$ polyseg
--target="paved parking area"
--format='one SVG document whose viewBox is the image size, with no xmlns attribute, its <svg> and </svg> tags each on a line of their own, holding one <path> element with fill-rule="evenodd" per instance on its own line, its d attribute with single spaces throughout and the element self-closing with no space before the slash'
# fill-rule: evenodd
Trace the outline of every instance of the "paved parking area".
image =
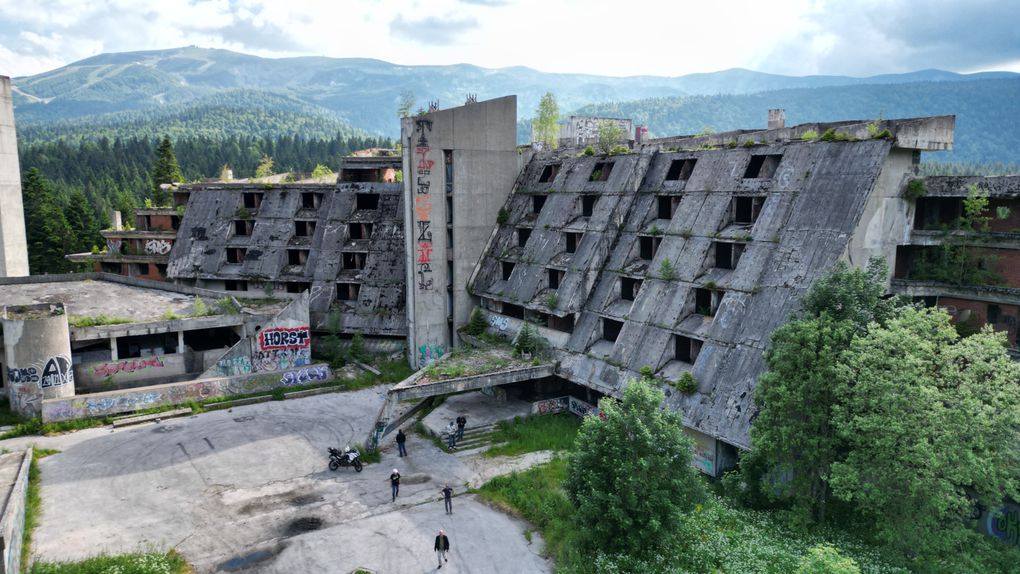
<svg viewBox="0 0 1020 574">
<path fill-rule="evenodd" d="M 438 499 L 443 483 L 450 482 L 459 494 L 496 473 L 532 463 L 535 458 L 498 464 L 445 454 L 415 434 L 409 434 L 409 458 L 399 459 L 390 443 L 384 450 L 382 464 L 367 465 L 361 474 L 350 468 L 328 471 L 326 447 L 363 441 L 383 400 L 379 388 L 247 406 L 117 430 L 93 429 L 56 437 L 24 437 L 1 442 L 0 447 L 15 449 L 30 443 L 63 451 L 41 460 L 43 511 L 32 552 L 47 559 L 76 559 L 102 552 L 118 553 L 150 548 L 176 547 L 200 572 L 348 572 L 360 566 L 383 572 L 421 572 L 434 570 L 432 543 L 437 528 L 446 528 L 454 548 L 448 572 L 552 572 L 552 564 L 540 557 L 541 540 L 535 534 L 530 545 L 523 535 L 528 525 L 496 511 L 469 495 L 455 498 L 455 515 L 447 518 Z M 388 474 L 396 466 L 405 477 L 397 503 L 391 502 Z"/>
</svg>

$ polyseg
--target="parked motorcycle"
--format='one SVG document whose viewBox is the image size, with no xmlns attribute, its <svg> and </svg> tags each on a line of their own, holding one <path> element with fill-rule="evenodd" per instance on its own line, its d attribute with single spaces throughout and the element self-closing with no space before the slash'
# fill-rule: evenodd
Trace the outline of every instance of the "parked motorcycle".
<svg viewBox="0 0 1020 574">
<path fill-rule="evenodd" d="M 357 472 L 361 472 L 363 467 L 359 452 L 355 449 L 351 449 L 348 445 L 342 452 L 336 448 L 328 447 L 330 459 L 329 464 L 329 470 L 334 471 L 343 466 L 353 466 Z"/>
</svg>

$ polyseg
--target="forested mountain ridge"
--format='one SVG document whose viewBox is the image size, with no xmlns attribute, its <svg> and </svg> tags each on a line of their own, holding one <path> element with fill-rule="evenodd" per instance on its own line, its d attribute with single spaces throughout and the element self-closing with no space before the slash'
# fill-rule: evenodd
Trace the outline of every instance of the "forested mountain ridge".
<svg viewBox="0 0 1020 574">
<path fill-rule="evenodd" d="M 923 81 L 953 82 L 985 78 L 1016 77 L 1016 74 L 995 72 L 966 75 L 936 70 L 860 78 L 840 76 L 791 77 L 737 69 L 675 77 L 638 76 L 612 77 L 581 74 L 546 73 L 523 67 L 488 69 L 466 64 L 439 66 L 405 66 L 377 60 L 312 57 L 269 59 L 217 49 L 189 48 L 98 55 L 45 73 L 14 79 L 16 114 L 19 129 L 43 128 L 56 121 L 90 117 L 104 131 L 115 117 L 102 114 L 147 110 L 191 102 L 230 90 L 257 90 L 298 99 L 321 113 L 327 110 L 356 127 L 395 138 L 399 127 L 394 114 L 403 91 L 415 93 L 418 106 L 437 100 L 442 108 L 461 104 L 469 93 L 484 99 L 517 93 L 519 116 L 529 117 L 544 92 L 555 92 L 562 112 L 593 103 L 705 94 L 742 94 L 781 89 L 870 84 L 894 84 Z M 89 119 L 74 125 L 79 134 L 89 126 Z M 34 138 L 43 132 L 29 131 Z"/>
</svg>

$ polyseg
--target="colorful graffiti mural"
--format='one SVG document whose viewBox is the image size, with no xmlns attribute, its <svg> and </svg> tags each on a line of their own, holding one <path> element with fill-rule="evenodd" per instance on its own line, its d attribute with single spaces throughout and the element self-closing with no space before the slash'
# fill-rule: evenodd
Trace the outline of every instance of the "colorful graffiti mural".
<svg viewBox="0 0 1020 574">
<path fill-rule="evenodd" d="M 415 122 L 415 130 L 418 134 L 418 140 L 415 149 L 415 187 L 416 191 L 414 203 L 415 225 L 417 231 L 415 249 L 415 261 L 417 280 L 417 289 L 423 291 L 431 291 L 434 287 L 433 269 L 431 264 L 433 248 L 431 225 L 431 218 L 433 207 L 430 194 L 431 184 L 431 170 L 434 165 L 434 160 L 427 158 L 430 152 L 426 131 L 431 132 L 432 126 L 432 120 L 421 118 Z"/>
<path fill-rule="evenodd" d="M 132 359 L 118 362 L 104 363 L 93 366 L 92 370 L 95 375 L 101 377 L 113 376 L 119 373 L 132 373 L 147 369 L 163 368 L 165 366 L 163 360 L 159 357 L 152 357 L 141 359 Z"/>
<path fill-rule="evenodd" d="M 296 349 L 282 349 L 258 351 L 253 354 L 251 364 L 254 371 L 278 371 L 310 364 L 311 360 L 311 352 L 310 348 L 298 348 Z"/>
<path fill-rule="evenodd" d="M 589 416 L 597 416 L 605 420 L 605 417 L 599 408 L 575 397 L 569 397 L 568 411 L 580 417 Z"/>
<path fill-rule="evenodd" d="M 217 371 L 224 376 L 236 376 L 251 373 L 253 369 L 251 361 L 249 357 L 243 355 L 220 359 L 217 363 Z"/>
<path fill-rule="evenodd" d="M 424 344 L 419 346 L 419 361 L 418 359 L 419 368 L 423 368 L 433 361 L 440 359 L 445 353 L 444 346 L 440 344 L 430 345 Z"/>
<path fill-rule="evenodd" d="M 980 518 L 979 529 L 985 533 L 1013 546 L 1020 547 L 1020 506 L 1013 504 L 1006 504 L 987 511 Z"/>
<path fill-rule="evenodd" d="M 563 396 L 539 401 L 532 403 L 532 412 L 538 414 L 551 414 L 564 412 L 568 411 L 569 405 L 568 397 Z"/>
<path fill-rule="evenodd" d="M 310 331 L 308 326 L 293 328 L 268 328 L 259 332 L 259 349 L 264 350 L 289 349 L 310 347 Z"/>
</svg>

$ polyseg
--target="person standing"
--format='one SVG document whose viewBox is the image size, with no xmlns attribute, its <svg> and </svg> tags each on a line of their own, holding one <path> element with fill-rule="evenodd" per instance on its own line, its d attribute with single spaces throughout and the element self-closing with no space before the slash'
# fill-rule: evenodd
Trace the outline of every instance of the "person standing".
<svg viewBox="0 0 1020 574">
<path fill-rule="evenodd" d="M 448 425 L 446 430 L 447 438 L 447 445 L 450 450 L 454 450 L 456 445 L 457 437 L 457 430 L 454 421 L 450 421 Z"/>
<path fill-rule="evenodd" d="M 399 456 L 402 457 L 407 456 L 407 453 L 405 445 L 406 441 L 406 436 L 402 429 L 398 429 L 398 432 L 396 436 L 396 442 L 398 446 Z"/>
<path fill-rule="evenodd" d="M 463 437 L 464 431 L 466 424 L 466 416 L 462 414 L 456 418 L 457 432 L 457 441 L 461 440 Z"/>
<path fill-rule="evenodd" d="M 401 476 L 398 470 L 395 467 L 389 478 L 391 484 L 391 488 L 392 500 L 394 503 L 399 491 L 399 485 Z"/>
<path fill-rule="evenodd" d="M 445 534 L 444 530 L 440 529 L 435 539 L 434 548 L 437 554 L 438 564 L 438 568 L 442 568 L 444 562 L 448 562 L 447 554 L 450 548 L 450 543 L 448 538 Z"/>
<path fill-rule="evenodd" d="M 444 498 L 446 514 L 448 515 L 452 514 L 452 499 L 453 489 L 447 483 L 442 490 L 442 493 Z"/>
</svg>

